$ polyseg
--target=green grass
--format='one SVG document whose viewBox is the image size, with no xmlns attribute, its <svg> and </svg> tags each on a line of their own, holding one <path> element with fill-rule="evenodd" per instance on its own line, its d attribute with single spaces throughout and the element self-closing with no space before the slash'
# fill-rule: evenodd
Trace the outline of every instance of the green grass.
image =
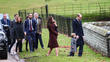
<svg viewBox="0 0 110 62">
<path fill-rule="evenodd" d="M 19 12 L 17 11 L 21 9 L 32 8 L 42 6 L 44 4 L 44 0 L 0 0 L 0 13 L 9 13 L 9 16 L 10 14 L 12 19 L 13 15 L 14 14 Z"/>
<path fill-rule="evenodd" d="M 110 4 L 109 0 L 48 0 L 47 2 L 49 6 L 49 13 L 51 13 L 61 15 L 68 15 L 68 16 L 73 14 L 76 13 L 83 12 L 81 13 L 90 12 L 99 12 L 99 6 L 98 8 L 99 5 L 98 4 L 94 4 L 94 3 L 109 2 L 105 4 L 101 4 L 100 6 L 105 8 L 105 5 L 108 9 L 110 5 Z M 9 13 L 10 16 L 11 14 L 11 18 L 13 18 L 13 14 L 17 13 L 18 11 L 18 10 L 22 9 L 31 8 L 36 8 L 42 6 L 46 4 L 45 1 L 46 0 L 0 0 L 0 13 Z M 81 9 L 77 9 L 80 7 L 80 2 L 81 4 Z M 57 11 L 56 9 L 57 6 Z M 74 7 L 73 9 L 71 8 Z M 89 6 L 89 10 L 88 8 Z M 75 9 L 77 10 L 74 10 Z"/>
<path fill-rule="evenodd" d="M 61 4 L 59 3 L 58 5 L 56 2 L 57 5 L 52 4 L 54 5 L 52 6 L 53 5 L 49 6 L 49 13 L 51 13 L 61 15 L 71 16 L 71 15 L 79 13 L 86 14 L 91 13 L 89 14 L 94 13 L 100 13 L 100 5 L 101 7 L 101 8 L 106 9 L 107 9 L 108 12 L 110 9 L 109 10 L 110 6 L 109 8 L 110 2 L 106 0 L 106 2 L 109 2 L 107 3 L 106 4 L 104 0 L 103 1 L 99 0 L 98 1 L 96 0 L 83 0 L 79 1 L 79 0 L 76 1 L 72 0 L 74 1 L 70 0 L 72 1 L 68 0 L 63 3 Z M 67 1 L 68 1 L 68 2 L 67 3 Z M 98 3 L 99 3 L 99 4 L 98 5 Z"/>
<path fill-rule="evenodd" d="M 49 48 L 47 48 L 49 36 L 48 34 L 49 34 L 47 29 L 43 29 L 43 31 L 42 36 L 45 47 L 45 49 L 42 49 L 40 46 L 40 44 L 38 50 L 36 50 L 36 51 L 32 53 L 28 52 L 25 51 L 25 45 L 24 43 L 23 50 L 25 52 L 20 53 L 20 57 L 23 58 L 29 58 L 25 60 L 27 61 L 25 62 L 110 62 L 109 58 L 105 57 L 102 57 L 101 54 L 98 54 L 94 52 L 86 45 L 84 45 L 84 52 L 82 57 L 81 58 L 77 56 L 77 55 L 76 53 L 74 57 L 67 57 L 68 53 L 69 55 L 70 48 L 59 48 L 59 56 L 57 56 L 59 57 L 55 56 L 55 50 L 53 50 L 50 56 L 46 56 L 47 52 L 48 52 Z M 62 34 L 59 34 L 58 38 L 58 42 L 60 46 L 70 46 L 70 42 L 71 38 L 66 36 Z"/>
</svg>

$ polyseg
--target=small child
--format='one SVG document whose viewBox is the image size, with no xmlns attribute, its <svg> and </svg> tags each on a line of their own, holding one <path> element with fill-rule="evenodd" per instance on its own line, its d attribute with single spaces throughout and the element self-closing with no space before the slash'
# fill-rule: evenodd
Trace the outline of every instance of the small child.
<svg viewBox="0 0 110 62">
<path fill-rule="evenodd" d="M 77 52 L 76 42 L 79 37 L 74 33 L 72 33 L 71 36 L 72 37 L 71 42 L 71 48 L 69 56 L 74 56 L 74 53 Z"/>
</svg>

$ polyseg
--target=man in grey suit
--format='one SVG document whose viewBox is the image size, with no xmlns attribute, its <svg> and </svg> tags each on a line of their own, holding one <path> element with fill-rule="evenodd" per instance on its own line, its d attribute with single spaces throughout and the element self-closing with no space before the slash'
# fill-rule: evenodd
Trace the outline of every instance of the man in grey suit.
<svg viewBox="0 0 110 62">
<path fill-rule="evenodd" d="M 44 49 L 44 47 L 41 34 L 42 34 L 42 20 L 39 16 L 38 13 L 34 13 L 34 18 L 36 22 L 37 26 L 37 30 L 36 37 L 35 49 L 39 48 L 38 47 L 38 39 L 40 42 L 40 44 L 43 49 Z"/>
</svg>

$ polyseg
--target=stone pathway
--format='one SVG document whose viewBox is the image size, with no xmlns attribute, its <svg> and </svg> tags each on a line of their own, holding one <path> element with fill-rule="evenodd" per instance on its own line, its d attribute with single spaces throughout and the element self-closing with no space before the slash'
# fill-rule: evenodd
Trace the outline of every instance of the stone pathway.
<svg viewBox="0 0 110 62">
<path fill-rule="evenodd" d="M 12 55 L 8 54 L 8 59 L 6 60 L 0 60 L 0 62 L 26 62 L 22 59 L 19 59 L 18 55 Z"/>
<path fill-rule="evenodd" d="M 18 55 L 19 54 L 16 54 L 15 50 L 16 44 L 17 43 L 15 43 L 11 50 L 11 54 L 8 53 L 8 59 L 6 60 L 1 60 L 0 58 L 0 62 L 25 62 L 24 59 L 20 59 Z"/>
</svg>

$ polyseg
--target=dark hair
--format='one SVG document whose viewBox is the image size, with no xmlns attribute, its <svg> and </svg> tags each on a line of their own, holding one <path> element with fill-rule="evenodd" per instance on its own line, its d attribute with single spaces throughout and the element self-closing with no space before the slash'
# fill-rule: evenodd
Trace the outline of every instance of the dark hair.
<svg viewBox="0 0 110 62">
<path fill-rule="evenodd" d="M 50 16 L 48 17 L 47 28 L 49 28 L 50 24 L 54 23 L 52 22 L 52 18 L 54 17 Z"/>
<path fill-rule="evenodd" d="M 27 15 L 26 18 L 27 20 L 29 17 L 29 15 Z"/>
<path fill-rule="evenodd" d="M 17 22 L 18 20 L 18 18 L 20 18 L 20 22 L 22 22 L 22 18 L 20 17 L 17 17 Z"/>
<path fill-rule="evenodd" d="M 19 14 L 14 14 L 14 17 L 17 15 Z"/>
</svg>

